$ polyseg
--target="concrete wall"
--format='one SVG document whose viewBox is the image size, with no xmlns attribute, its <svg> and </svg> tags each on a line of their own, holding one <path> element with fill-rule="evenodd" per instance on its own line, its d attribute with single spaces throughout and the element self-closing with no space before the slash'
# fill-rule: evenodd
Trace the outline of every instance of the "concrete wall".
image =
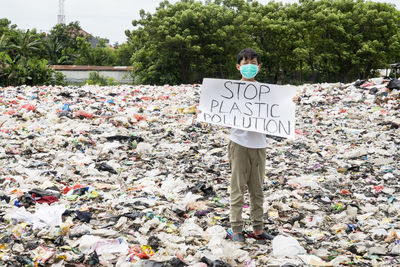
<svg viewBox="0 0 400 267">
<path fill-rule="evenodd" d="M 107 78 L 113 78 L 116 82 L 124 84 L 132 83 L 134 81 L 133 80 L 128 71 L 116 70 L 98 70 L 99 74 Z M 89 79 L 89 74 L 95 70 L 56 70 L 66 75 L 66 81 L 69 83 L 82 83 L 86 80 Z"/>
</svg>

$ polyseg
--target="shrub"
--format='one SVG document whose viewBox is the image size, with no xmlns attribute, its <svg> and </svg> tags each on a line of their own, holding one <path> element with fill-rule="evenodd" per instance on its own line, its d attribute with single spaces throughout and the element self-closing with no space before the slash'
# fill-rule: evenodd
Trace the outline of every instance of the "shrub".
<svg viewBox="0 0 400 267">
<path fill-rule="evenodd" d="M 19 60 L 13 61 L 10 56 L 6 53 L 0 51 L 0 86 L 11 86 L 25 85 L 37 85 L 50 84 L 54 70 L 50 68 L 47 64 L 47 60 L 34 58 L 30 59 L 20 58 Z"/>
<path fill-rule="evenodd" d="M 27 66 L 27 73 L 26 80 L 25 84 L 30 85 L 35 85 L 50 84 L 53 76 L 54 70 L 52 69 L 47 65 L 48 61 L 44 59 L 39 59 L 33 58 L 35 59 L 29 59 L 26 64 Z"/>
<path fill-rule="evenodd" d="M 90 85 L 99 85 L 103 86 L 107 85 L 107 81 L 105 77 L 99 74 L 99 72 L 90 72 L 88 81 L 87 79 L 86 82 L 86 83 Z"/>
<path fill-rule="evenodd" d="M 107 79 L 107 85 L 114 86 L 112 85 L 117 85 L 118 84 L 115 80 L 115 79 L 111 77 Z"/>
<path fill-rule="evenodd" d="M 67 84 L 65 78 L 66 80 L 66 75 L 65 75 L 61 72 L 56 71 L 53 76 L 52 79 L 52 84 L 54 85 L 58 85 L 65 86 Z"/>
<path fill-rule="evenodd" d="M 89 77 L 89 79 L 84 82 L 90 85 L 95 85 L 106 86 L 108 85 L 111 86 L 120 84 L 113 78 L 111 77 L 108 78 L 103 76 L 98 73 L 100 72 L 90 72 Z"/>
</svg>

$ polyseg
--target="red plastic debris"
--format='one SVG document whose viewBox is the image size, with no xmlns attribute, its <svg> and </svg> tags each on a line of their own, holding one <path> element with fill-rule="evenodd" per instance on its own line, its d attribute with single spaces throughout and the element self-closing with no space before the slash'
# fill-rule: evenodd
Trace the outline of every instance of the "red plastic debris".
<svg viewBox="0 0 400 267">
<path fill-rule="evenodd" d="M 62 194 L 67 194 L 70 190 L 74 190 L 76 189 L 83 188 L 87 187 L 87 185 L 83 185 L 77 184 L 77 185 L 72 186 L 74 187 L 70 187 L 66 186 L 63 190 L 62 192 L 64 193 Z"/>
<path fill-rule="evenodd" d="M 344 189 L 340 192 L 344 195 L 348 195 L 351 194 L 350 191 L 349 191 L 345 189 Z"/>
<path fill-rule="evenodd" d="M 5 115 L 15 115 L 16 111 L 14 110 L 10 110 L 7 112 L 2 113 Z"/>
<path fill-rule="evenodd" d="M 147 120 L 146 116 L 137 114 L 133 114 L 135 115 L 133 116 L 136 120 L 138 122 L 143 120 L 146 121 Z"/>
<path fill-rule="evenodd" d="M 369 82 L 365 83 L 359 87 L 363 88 L 375 85 L 375 83 L 373 82 Z"/>
<path fill-rule="evenodd" d="M 169 99 L 169 98 L 168 94 L 167 96 L 162 95 L 158 97 L 158 100 L 165 100 Z"/>
<path fill-rule="evenodd" d="M 51 196 L 43 196 L 45 197 L 41 197 L 37 199 L 36 198 L 36 202 L 40 204 L 45 203 L 50 204 L 56 202 L 60 201 L 59 200 L 57 197 Z"/>
<path fill-rule="evenodd" d="M 21 107 L 22 108 L 23 108 L 29 111 L 34 111 L 35 110 L 35 106 L 32 104 L 26 104 Z"/>
<path fill-rule="evenodd" d="M 142 248 L 141 248 L 137 246 L 130 248 L 128 255 L 131 255 L 131 257 L 136 257 L 142 259 L 149 259 L 152 255 L 153 257 L 154 253 L 151 248 L 146 246 L 142 246 Z"/>
<path fill-rule="evenodd" d="M 382 186 L 375 186 L 373 187 L 376 193 L 381 193 L 383 191 L 384 187 Z"/>
<path fill-rule="evenodd" d="M 83 117 L 89 119 L 91 119 L 95 116 L 91 113 L 86 111 L 80 110 L 75 113 L 75 117 Z"/>
</svg>

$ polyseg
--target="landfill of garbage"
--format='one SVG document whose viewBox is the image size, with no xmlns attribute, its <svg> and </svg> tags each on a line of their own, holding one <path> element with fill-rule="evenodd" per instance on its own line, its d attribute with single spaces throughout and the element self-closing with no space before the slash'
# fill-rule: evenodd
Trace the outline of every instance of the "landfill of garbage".
<svg viewBox="0 0 400 267">
<path fill-rule="evenodd" d="M 398 80 L 374 79 L 346 84 L 311 84 L 298 86 L 301 97 L 296 109 L 296 138 L 292 140 L 268 136 L 264 194 L 265 230 L 276 237 L 270 241 L 252 239 L 250 224 L 246 225 L 246 244 L 234 244 L 229 238 L 229 187 L 230 171 L 227 156 L 229 129 L 195 122 L 201 85 L 159 86 L 136 86 L 128 85 L 101 87 L 95 86 L 25 86 L 0 88 L 0 230 L 0 266 L 142 266 L 146 267 L 189 266 L 195 267 L 262 266 L 399 266 L 400 254 L 400 88 Z M 243 218 L 249 219 L 249 200 L 247 194 Z"/>
</svg>

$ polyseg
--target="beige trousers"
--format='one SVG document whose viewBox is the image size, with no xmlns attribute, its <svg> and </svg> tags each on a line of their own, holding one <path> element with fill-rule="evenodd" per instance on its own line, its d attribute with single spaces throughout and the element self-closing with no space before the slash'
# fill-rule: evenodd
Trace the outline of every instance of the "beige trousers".
<svg viewBox="0 0 400 267">
<path fill-rule="evenodd" d="M 263 183 L 265 172 L 266 148 L 260 149 L 248 148 L 230 141 L 228 147 L 228 154 L 232 175 L 230 187 L 230 219 L 231 227 L 233 232 L 242 232 L 244 224 L 242 217 L 242 208 L 244 204 L 244 195 L 247 186 L 249 192 L 251 209 L 250 214 L 253 230 L 258 231 L 263 229 L 263 202 L 264 198 L 263 191 Z"/>
</svg>

